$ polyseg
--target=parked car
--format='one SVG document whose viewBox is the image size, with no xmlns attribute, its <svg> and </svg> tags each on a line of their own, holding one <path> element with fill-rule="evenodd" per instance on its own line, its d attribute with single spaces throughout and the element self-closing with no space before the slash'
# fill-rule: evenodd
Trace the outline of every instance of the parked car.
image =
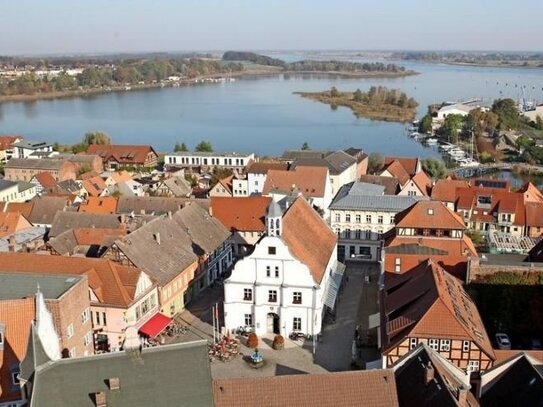
<svg viewBox="0 0 543 407">
<path fill-rule="evenodd" d="M 496 343 L 499 349 L 510 350 L 511 348 L 511 342 L 507 334 L 503 333 L 496 333 L 495 337 L 496 341 Z"/>
</svg>

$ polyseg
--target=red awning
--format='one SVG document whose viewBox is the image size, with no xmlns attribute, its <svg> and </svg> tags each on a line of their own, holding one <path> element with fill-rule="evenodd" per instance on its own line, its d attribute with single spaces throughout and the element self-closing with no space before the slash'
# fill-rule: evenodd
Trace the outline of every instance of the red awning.
<svg viewBox="0 0 543 407">
<path fill-rule="evenodd" d="M 149 337 L 153 337 L 153 338 L 157 336 L 171 323 L 172 319 L 160 313 L 157 313 L 146 322 L 139 330 L 140 333 L 144 335 Z"/>
</svg>

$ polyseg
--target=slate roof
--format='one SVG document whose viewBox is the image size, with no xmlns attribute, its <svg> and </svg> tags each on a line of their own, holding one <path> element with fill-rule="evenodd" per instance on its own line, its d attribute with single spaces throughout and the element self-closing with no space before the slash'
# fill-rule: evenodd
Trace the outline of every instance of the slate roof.
<svg viewBox="0 0 543 407">
<path fill-rule="evenodd" d="M 12 158 L 6 163 L 5 168 L 22 169 L 31 169 L 48 171 L 52 170 L 57 171 L 61 169 L 66 163 L 66 161 L 52 158 L 31 159 L 27 158 Z"/>
<path fill-rule="evenodd" d="M 469 391 L 470 387 L 463 372 L 432 349 L 425 345 L 420 345 L 404 356 L 392 367 L 395 374 L 399 405 L 404 406 L 437 406 L 444 407 L 451 406 L 468 407 L 480 406 L 473 394 Z M 430 367 L 433 369 L 434 378 L 427 384 L 425 380 L 426 369 Z M 466 398 L 464 402 L 459 402 L 458 397 L 460 391 L 465 391 Z"/>
<path fill-rule="evenodd" d="M 399 190 L 399 181 L 392 177 L 387 177 L 375 175 L 366 175 L 368 174 L 360 176 L 359 181 L 364 183 L 368 183 L 385 186 L 384 193 L 386 195 L 396 195 Z"/>
<path fill-rule="evenodd" d="M 326 156 L 322 158 L 304 158 L 296 159 L 292 165 L 291 164 L 290 170 L 293 170 L 298 167 L 303 166 L 316 166 L 327 167 L 329 170 L 331 175 L 338 175 L 342 173 L 353 165 L 358 161 L 353 157 L 346 153 L 342 151 L 337 151 Z"/>
<path fill-rule="evenodd" d="M 149 197 L 134 197 L 120 196 L 118 202 L 117 209 L 117 213 L 123 214 L 129 214 L 133 212 L 135 214 L 151 214 L 158 215 L 165 214 L 169 212 L 176 212 L 189 202 L 193 202 L 208 210 L 209 206 L 209 200 L 205 199 L 179 198 Z"/>
<path fill-rule="evenodd" d="M 265 229 L 265 220 L 266 210 L 272 199 L 268 197 L 257 196 L 253 197 L 211 197 L 210 199 L 213 216 L 221 221 L 226 228 L 232 231 L 252 231 L 263 232 Z"/>
<path fill-rule="evenodd" d="M 283 216 L 282 223 L 283 228 L 281 237 L 287 244 L 292 254 L 308 267 L 316 283 L 320 284 L 324 275 L 327 271 L 326 268 L 336 246 L 337 240 L 337 236 L 313 208 L 308 204 L 304 198 L 298 197 L 294 202 L 287 210 Z"/>
<path fill-rule="evenodd" d="M 144 349 L 140 352 L 124 351 L 78 358 L 61 359 L 53 362 L 48 362 L 37 367 L 33 381 L 31 407 L 44 405 L 61 406 L 95 407 L 94 394 L 98 392 L 105 392 L 107 406 L 118 407 L 179 406 L 196 407 L 209 407 L 213 405 L 212 383 L 208 355 L 208 346 L 206 340 Z M 119 378 L 119 390 L 110 390 L 109 383 L 110 378 Z"/>
<path fill-rule="evenodd" d="M 33 297 L 37 291 L 38 285 L 45 299 L 58 299 L 66 292 L 85 278 L 81 276 L 52 275 L 28 273 L 12 273 L 0 272 L 0 300 L 13 299 L 20 299 L 28 297 Z"/>
<path fill-rule="evenodd" d="M 390 407 L 399 406 L 396 391 L 396 386 L 393 373 L 389 370 L 368 370 L 352 372 L 340 372 L 324 374 L 291 375 L 268 377 L 258 377 L 214 380 L 213 385 L 214 402 L 216 407 L 253 407 L 313 406 L 317 407 L 334 406 L 354 406 Z"/>
<path fill-rule="evenodd" d="M 32 208 L 28 217 L 28 220 L 33 224 L 43 224 L 48 225 L 52 224 L 55 216 L 59 211 L 63 211 L 68 205 L 69 201 L 66 197 L 46 196 L 41 196 L 32 200 Z"/>
<path fill-rule="evenodd" d="M 80 212 L 71 212 L 59 211 L 55 216 L 49 234 L 50 238 L 55 237 L 67 230 L 77 228 L 89 228 L 93 227 L 95 228 L 118 229 L 121 224 L 119 217 L 120 216 L 107 214 L 99 214 Z"/>
</svg>

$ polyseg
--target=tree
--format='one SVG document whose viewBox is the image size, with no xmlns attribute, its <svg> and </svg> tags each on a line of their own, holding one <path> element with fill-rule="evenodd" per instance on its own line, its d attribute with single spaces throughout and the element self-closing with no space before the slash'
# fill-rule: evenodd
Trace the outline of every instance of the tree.
<svg viewBox="0 0 543 407">
<path fill-rule="evenodd" d="M 201 141 L 197 146 L 196 144 L 195 151 L 198 152 L 213 152 L 213 148 L 210 142 L 208 141 Z"/>
<path fill-rule="evenodd" d="M 419 123 L 418 132 L 422 134 L 427 134 L 432 132 L 432 118 L 430 114 L 427 114 L 421 119 Z"/>
<path fill-rule="evenodd" d="M 84 137 L 83 143 L 87 144 L 88 145 L 107 145 L 111 144 L 111 139 L 108 134 L 102 131 L 95 131 L 93 132 L 87 132 Z"/>
<path fill-rule="evenodd" d="M 356 89 L 356 90 L 353 95 L 353 100 L 356 102 L 362 102 L 363 100 L 363 94 L 360 89 Z"/>
<path fill-rule="evenodd" d="M 301 148 L 301 150 L 310 150 L 310 147 L 308 143 L 306 142 L 304 142 Z"/>
<path fill-rule="evenodd" d="M 517 129 L 520 124 L 520 115 L 517 106 L 516 102 L 512 99 L 498 99 L 493 103 L 492 110 L 498 117 L 499 129 L 504 130 Z"/>
<path fill-rule="evenodd" d="M 482 246 L 486 243 L 484 237 L 479 231 L 475 230 L 470 230 L 466 232 L 466 233 L 469 238 L 471 238 L 472 241 L 475 246 Z"/>
<path fill-rule="evenodd" d="M 92 170 L 91 166 L 90 165 L 85 163 L 86 164 L 83 164 L 78 168 L 76 173 L 78 178 L 83 174 L 88 172 Z"/>
<path fill-rule="evenodd" d="M 336 87 L 332 86 L 331 90 L 330 91 L 330 96 L 334 98 L 340 96 L 340 94 Z"/>
<path fill-rule="evenodd" d="M 458 143 L 458 134 L 462 126 L 463 120 L 463 116 L 459 114 L 449 114 L 445 119 L 443 124 L 439 130 L 439 134 L 448 138 L 450 142 L 454 143 Z"/>
<path fill-rule="evenodd" d="M 214 167 L 213 171 L 212 172 L 212 176 L 210 182 L 210 188 L 213 188 L 220 180 L 228 177 L 232 175 L 233 174 L 233 170 L 229 168 L 219 167 Z"/>
<path fill-rule="evenodd" d="M 490 153 L 486 151 L 484 151 L 480 154 L 479 155 L 479 160 L 482 164 L 494 162 L 494 159 Z"/>
<path fill-rule="evenodd" d="M 370 175 L 374 173 L 383 167 L 384 163 L 384 159 L 383 156 L 378 153 L 373 153 L 369 155 L 368 160 L 368 166 L 367 171 Z"/>
<path fill-rule="evenodd" d="M 444 178 L 447 174 L 447 170 L 445 165 L 443 161 L 437 159 L 432 157 L 421 160 L 422 168 L 429 176 L 433 178 L 440 179 Z"/>
<path fill-rule="evenodd" d="M 185 143 L 183 141 L 182 143 L 176 142 L 174 148 L 174 152 L 184 152 L 188 151 L 188 149 Z"/>
</svg>

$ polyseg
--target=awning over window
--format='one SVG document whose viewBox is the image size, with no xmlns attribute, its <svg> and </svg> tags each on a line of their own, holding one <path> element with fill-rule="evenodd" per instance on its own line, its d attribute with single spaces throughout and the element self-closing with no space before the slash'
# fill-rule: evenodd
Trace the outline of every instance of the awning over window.
<svg viewBox="0 0 543 407">
<path fill-rule="evenodd" d="M 333 271 L 328 281 L 324 298 L 324 304 L 330 308 L 330 309 L 334 309 L 336 301 L 337 295 L 341 285 L 344 272 L 346 267 L 343 263 L 336 261 L 334 267 Z"/>
<path fill-rule="evenodd" d="M 157 336 L 171 323 L 172 319 L 160 313 L 157 313 L 146 322 L 139 330 L 140 333 L 145 336 L 151 337 L 153 338 Z"/>
</svg>

